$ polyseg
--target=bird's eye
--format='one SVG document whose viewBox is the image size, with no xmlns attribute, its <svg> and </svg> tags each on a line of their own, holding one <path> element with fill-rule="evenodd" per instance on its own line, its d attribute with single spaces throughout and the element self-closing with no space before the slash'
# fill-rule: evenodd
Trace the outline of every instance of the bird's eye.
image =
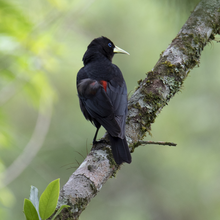
<svg viewBox="0 0 220 220">
<path fill-rule="evenodd" d="M 112 44 L 110 43 L 107 44 L 109 45 L 107 46 L 112 47 Z"/>
</svg>

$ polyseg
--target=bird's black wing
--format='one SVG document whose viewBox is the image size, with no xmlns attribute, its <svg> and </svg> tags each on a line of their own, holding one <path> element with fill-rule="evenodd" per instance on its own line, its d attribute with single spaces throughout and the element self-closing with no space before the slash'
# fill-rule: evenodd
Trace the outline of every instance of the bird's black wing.
<svg viewBox="0 0 220 220">
<path fill-rule="evenodd" d="M 81 109 L 86 119 L 93 122 L 97 121 L 108 131 L 111 136 L 123 138 L 125 137 L 124 130 L 125 132 L 125 121 L 127 113 L 127 90 L 126 85 L 121 72 L 119 68 L 115 65 L 111 64 L 110 72 L 109 72 L 106 64 L 105 67 L 106 73 L 102 75 L 104 77 L 97 80 L 95 80 L 89 76 L 92 73 L 91 68 L 93 71 L 99 67 L 97 65 L 86 69 L 82 68 L 79 72 L 77 76 L 77 86 L 80 102 Z M 106 84 L 106 88 L 100 83 L 104 81 Z M 100 72 L 103 68 L 99 68 L 96 72 Z M 107 81 L 101 79 L 108 77 Z"/>
<path fill-rule="evenodd" d="M 103 87 L 98 81 L 89 78 L 81 80 L 77 87 L 80 100 L 81 104 L 88 114 L 89 115 L 87 119 L 92 119 L 92 121 L 97 121 L 113 136 L 117 136 L 121 133 L 121 129 L 118 123 L 115 119 L 114 110 L 112 103 L 108 96 Z M 86 117 L 85 114 L 84 112 L 84 116 Z"/>
<path fill-rule="evenodd" d="M 118 135 L 118 137 L 123 138 L 125 137 L 125 122 L 127 114 L 127 90 L 126 85 L 124 81 L 123 82 L 121 85 L 119 85 L 115 82 L 114 81 L 110 81 L 110 82 L 108 85 L 107 94 L 113 106 L 114 116 L 115 114 L 115 119 L 121 129 L 121 131 Z"/>
</svg>

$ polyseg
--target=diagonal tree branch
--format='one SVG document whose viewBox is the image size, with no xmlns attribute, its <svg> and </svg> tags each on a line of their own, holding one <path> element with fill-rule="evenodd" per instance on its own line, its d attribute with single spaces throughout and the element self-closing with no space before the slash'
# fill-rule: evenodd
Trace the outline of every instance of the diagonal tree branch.
<svg viewBox="0 0 220 220">
<path fill-rule="evenodd" d="M 153 70 L 147 73 L 147 77 L 143 81 L 139 80 L 139 86 L 130 99 L 128 106 L 128 113 L 126 129 L 126 133 L 127 139 L 131 152 L 140 145 L 139 141 L 143 139 L 147 132 L 150 132 L 151 125 L 164 106 L 168 104 L 169 100 L 179 91 L 191 69 L 200 63 L 200 56 L 203 49 L 212 39 L 213 41 L 215 35 L 220 33 L 220 0 L 202 0 L 197 6 L 176 37 L 165 51 L 161 55 Z M 119 168 L 112 158 L 110 146 L 106 144 L 100 144 L 102 148 L 98 150 L 92 149 L 91 151 L 79 168 L 72 174 L 68 181 L 61 190 L 57 209 L 64 204 L 70 205 L 69 210 L 65 210 L 55 219 L 78 219 L 79 216 L 93 197 L 101 190 L 102 186 L 110 177 L 114 176 Z"/>
</svg>

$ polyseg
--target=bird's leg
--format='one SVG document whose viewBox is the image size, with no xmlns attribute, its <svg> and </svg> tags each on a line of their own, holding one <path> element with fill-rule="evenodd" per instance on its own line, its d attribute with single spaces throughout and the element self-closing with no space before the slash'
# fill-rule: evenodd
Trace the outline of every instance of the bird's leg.
<svg viewBox="0 0 220 220">
<path fill-rule="evenodd" d="M 98 142 L 97 140 L 96 142 L 97 135 L 100 128 L 100 126 L 98 127 L 97 128 L 95 135 L 93 139 L 93 145 L 97 144 Z"/>
<path fill-rule="evenodd" d="M 105 143 L 106 143 L 106 140 L 104 139 L 102 139 L 98 141 L 96 141 L 97 136 L 100 126 L 98 127 L 97 128 L 95 135 L 93 139 L 93 149 L 96 149 L 97 150 L 102 148 L 104 146 L 98 144 Z"/>
</svg>

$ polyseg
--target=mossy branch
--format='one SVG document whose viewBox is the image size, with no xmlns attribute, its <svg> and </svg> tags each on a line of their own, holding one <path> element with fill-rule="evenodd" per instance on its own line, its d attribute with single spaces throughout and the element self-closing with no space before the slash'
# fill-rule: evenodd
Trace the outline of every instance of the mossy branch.
<svg viewBox="0 0 220 220">
<path fill-rule="evenodd" d="M 201 53 L 206 44 L 214 39 L 216 34 L 220 33 L 220 0 L 202 0 L 197 6 L 187 21 L 168 47 L 161 55 L 153 70 L 147 73 L 147 77 L 139 82 L 138 88 L 130 98 L 128 107 L 129 108 L 126 127 L 126 136 L 132 153 L 144 137 L 151 129 L 151 125 L 164 106 L 168 104 L 169 100 L 179 91 L 191 69 L 199 65 Z M 112 158 L 110 146 L 106 144 L 102 144 L 104 148 L 100 150 L 92 150 L 80 166 L 71 176 L 68 181 L 63 187 L 60 193 L 58 208 L 64 204 L 69 205 L 71 208 L 65 210 L 55 219 L 78 219 L 81 213 L 90 201 L 100 190 L 103 184 L 111 177 L 115 175 L 119 168 Z"/>
<path fill-rule="evenodd" d="M 207 1 L 203 0 L 198 5 L 193 12 L 178 34 L 173 40 L 166 50 L 162 52 L 160 58 L 153 69 L 153 70 L 147 73 L 147 77 L 143 80 L 139 82 L 139 86 L 129 101 L 129 109 L 127 125 L 127 132 L 130 142 L 131 147 L 135 145 L 140 140 L 145 136 L 147 130 L 149 133 L 151 129 L 151 125 L 164 106 L 168 104 L 169 100 L 179 91 L 180 91 L 183 84 L 191 69 L 200 64 L 200 59 L 201 53 L 208 42 L 215 39 L 215 35 L 220 33 L 220 2 L 216 0 Z"/>
</svg>

